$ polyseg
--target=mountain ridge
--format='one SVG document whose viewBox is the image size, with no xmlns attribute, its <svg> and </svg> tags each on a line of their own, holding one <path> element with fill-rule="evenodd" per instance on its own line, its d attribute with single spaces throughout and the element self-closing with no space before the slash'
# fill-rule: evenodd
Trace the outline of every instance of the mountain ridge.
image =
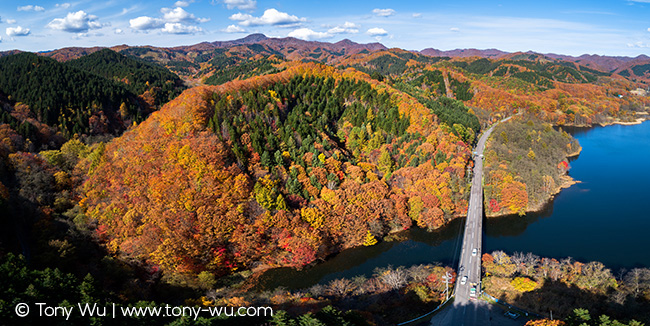
<svg viewBox="0 0 650 326">
<path fill-rule="evenodd" d="M 241 47 L 246 52 L 256 52 L 265 55 L 278 54 L 291 61 L 316 61 L 329 64 L 337 64 L 355 54 L 370 53 L 391 50 L 380 42 L 366 43 L 358 43 L 346 38 L 337 42 L 307 41 L 292 37 L 276 38 L 259 33 L 254 33 L 238 39 L 222 41 L 207 41 L 191 45 L 171 47 L 140 46 L 118 45 L 110 47 L 70 47 L 38 53 L 39 55 L 50 57 L 62 62 L 80 58 L 106 48 L 119 52 L 130 50 L 141 52 L 139 56 L 166 66 L 180 62 L 185 66 L 189 63 L 195 65 L 194 73 L 198 72 L 198 62 L 193 61 L 198 56 L 210 56 L 220 49 L 237 49 Z M 613 73 L 636 80 L 650 81 L 650 57 L 644 54 L 634 57 L 598 55 L 599 54 L 585 54 L 578 56 L 550 53 L 541 53 L 532 51 L 508 52 L 493 48 L 487 49 L 478 49 L 474 48 L 447 50 L 441 50 L 430 47 L 418 51 L 414 50 L 408 52 L 433 57 L 449 57 L 453 59 L 476 58 L 486 58 L 492 60 L 515 59 L 531 60 L 531 56 L 548 60 L 558 60 L 575 63 L 586 67 L 608 73 Z M 21 52 L 17 50 L 0 52 L 0 57 Z"/>
<path fill-rule="evenodd" d="M 46 51 L 39 52 L 40 55 L 51 56 L 58 60 L 54 55 L 63 52 L 67 52 L 82 51 L 88 54 L 98 51 L 105 48 L 116 49 L 122 49 L 126 47 L 146 47 L 164 49 L 185 49 L 207 47 L 222 48 L 237 45 L 243 45 L 261 43 L 286 42 L 294 42 L 323 45 L 328 45 L 339 48 L 363 46 L 385 50 L 389 48 L 379 42 L 365 43 L 358 43 L 349 39 L 345 39 L 335 42 L 311 41 L 307 41 L 292 37 L 277 38 L 273 37 L 269 37 L 261 33 L 254 33 L 238 39 L 221 41 L 206 41 L 191 45 L 184 46 L 162 47 L 148 45 L 136 46 L 123 45 L 91 47 L 67 47 Z M 512 53 L 494 48 L 485 49 L 469 48 L 460 48 L 449 50 L 442 50 L 431 47 L 420 50 L 414 50 L 410 52 L 413 52 L 431 56 L 467 57 L 475 56 L 491 58 L 497 58 Z M 615 56 L 595 54 L 583 54 L 579 56 L 551 53 L 544 53 L 533 51 L 526 51 L 526 53 L 532 53 L 544 55 L 555 59 L 574 60 L 583 60 L 610 59 L 628 62 L 634 60 L 650 60 L 649 56 L 642 54 L 635 57 L 625 56 Z M 0 51 L 0 56 L 14 54 L 20 52 L 30 52 L 13 49 L 15 50 Z"/>
</svg>

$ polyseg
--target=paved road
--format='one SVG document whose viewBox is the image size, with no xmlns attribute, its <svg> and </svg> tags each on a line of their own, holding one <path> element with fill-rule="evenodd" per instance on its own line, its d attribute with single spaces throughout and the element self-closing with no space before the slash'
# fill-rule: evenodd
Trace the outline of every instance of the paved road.
<svg viewBox="0 0 650 326">
<path fill-rule="evenodd" d="M 480 294 L 481 268 L 482 242 L 483 200 L 482 180 L 483 164 L 483 153 L 486 142 L 494 128 L 495 124 L 486 131 L 480 138 L 474 152 L 475 165 L 473 171 L 473 178 L 471 188 L 468 213 L 466 221 L 455 292 L 454 305 L 432 318 L 432 325 L 489 325 L 489 306 L 485 301 L 477 300 L 470 293 L 471 289 L 475 288 L 475 297 Z M 501 122 L 507 121 L 509 117 L 500 121 Z M 464 277 L 468 278 L 462 285 Z"/>
</svg>

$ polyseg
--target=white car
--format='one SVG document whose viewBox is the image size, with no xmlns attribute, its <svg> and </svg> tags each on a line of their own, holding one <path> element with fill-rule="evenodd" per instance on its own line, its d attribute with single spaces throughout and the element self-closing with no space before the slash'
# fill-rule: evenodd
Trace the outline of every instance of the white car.
<svg viewBox="0 0 650 326">
<path fill-rule="evenodd" d="M 461 284 L 463 285 L 466 284 L 468 277 L 469 276 L 463 276 L 461 280 Z"/>
<path fill-rule="evenodd" d="M 475 247 L 472 252 L 472 256 L 476 256 L 477 254 L 477 250 Z"/>
</svg>

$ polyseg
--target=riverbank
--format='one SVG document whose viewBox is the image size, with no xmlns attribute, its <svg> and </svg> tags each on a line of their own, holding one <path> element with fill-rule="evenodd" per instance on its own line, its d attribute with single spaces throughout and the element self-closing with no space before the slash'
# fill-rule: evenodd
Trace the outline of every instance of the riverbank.
<svg viewBox="0 0 650 326">
<path fill-rule="evenodd" d="M 558 257 L 548 258 L 538 256 L 532 253 L 516 253 L 509 255 L 501 250 L 483 254 L 482 258 L 485 275 L 483 279 L 483 290 L 500 300 L 548 318 L 551 310 L 555 318 L 568 318 L 576 308 L 587 309 L 596 315 L 607 314 L 614 318 L 628 320 L 632 318 L 645 322 L 650 320 L 648 295 L 650 294 L 650 279 L 644 277 L 650 273 L 650 269 L 644 268 L 621 272 L 621 277 L 617 280 L 613 271 L 600 262 L 581 262 L 568 258 L 562 259 Z M 612 303 L 605 306 L 605 302 Z"/>
<path fill-rule="evenodd" d="M 517 214 L 522 215 L 540 210 L 562 190 L 576 183 L 567 173 L 569 158 L 578 156 L 582 149 L 577 140 L 567 133 L 561 130 L 555 129 L 550 124 L 534 119 L 523 118 L 510 121 L 502 125 L 498 126 L 490 140 L 485 156 L 484 189 L 485 212 L 487 217 L 496 217 Z"/>
<path fill-rule="evenodd" d="M 649 117 L 647 113 L 643 112 L 644 113 L 636 113 L 638 114 L 642 114 L 645 116 L 643 117 L 639 117 L 636 119 L 632 121 L 622 121 L 618 120 L 610 121 L 604 123 L 600 123 L 598 124 L 602 127 L 614 125 L 637 125 L 642 123 L 645 121 L 650 120 L 650 115 Z"/>
<path fill-rule="evenodd" d="M 569 188 L 574 185 L 580 183 L 580 181 L 575 179 L 568 175 L 568 171 L 561 173 L 559 173 L 558 177 L 561 182 L 554 187 L 547 195 L 544 199 L 536 203 L 530 204 L 530 202 L 525 211 L 526 214 L 531 213 L 535 213 L 540 212 L 551 203 L 556 196 L 564 189 Z M 495 218 L 512 215 L 512 213 L 502 212 L 493 213 L 486 210 L 486 217 L 491 218 Z M 569 159 L 575 158 L 579 156 L 582 151 L 582 147 L 580 146 L 576 150 L 568 154 L 565 161 L 569 162 Z M 488 205 L 487 201 L 484 205 Z"/>
<path fill-rule="evenodd" d="M 581 148 L 561 157 L 580 156 L 571 160 L 572 169 L 569 178 L 557 183 L 557 193 L 540 212 L 532 212 L 524 216 L 511 215 L 499 218 L 491 218 L 484 222 L 484 252 L 502 250 L 510 253 L 519 252 L 531 252 L 542 257 L 570 257 L 583 262 L 600 261 L 615 273 L 624 268 L 628 270 L 641 267 L 649 267 L 650 253 L 640 249 L 650 245 L 649 241 L 645 235 L 650 223 L 644 216 L 644 202 L 646 195 L 642 190 L 650 181 L 650 175 L 641 173 L 650 153 L 649 144 L 643 140 L 650 138 L 650 121 L 639 126 L 599 128 L 578 128 L 569 132 L 580 141 Z M 459 232 L 464 224 L 462 219 L 456 219 L 431 232 L 415 228 L 404 232 L 396 242 L 381 241 L 376 245 L 345 250 L 312 267 L 298 271 L 290 268 L 274 269 L 259 279 L 261 286 L 255 290 L 269 291 L 283 285 L 288 291 L 308 288 L 316 284 L 326 285 L 333 280 L 341 278 L 353 279 L 356 275 L 372 276 L 376 267 L 399 266 L 410 266 L 438 261 L 447 266 L 455 266 L 456 248 L 459 243 Z M 498 139 L 502 138 L 499 133 L 494 135 Z M 539 157 L 542 153 L 533 148 Z"/>
</svg>

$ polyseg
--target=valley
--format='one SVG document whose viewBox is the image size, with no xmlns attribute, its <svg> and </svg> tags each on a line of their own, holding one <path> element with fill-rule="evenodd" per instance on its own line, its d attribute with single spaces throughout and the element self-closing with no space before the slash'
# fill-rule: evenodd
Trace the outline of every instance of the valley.
<svg viewBox="0 0 650 326">
<path fill-rule="evenodd" d="M 0 149 L 1 275 L 13 279 L 2 291 L 16 294 L 0 313 L 13 323 L 17 317 L 10 311 L 18 300 L 29 301 L 37 291 L 57 303 L 71 299 L 140 306 L 187 303 L 208 306 L 269 305 L 283 312 L 272 320 L 277 325 L 299 319 L 335 318 L 351 325 L 399 323 L 435 308 L 446 296 L 445 274 L 456 274 L 458 231 L 467 213 L 475 147 L 480 134 L 509 115 L 513 117 L 495 127 L 484 152 L 484 235 L 483 278 L 491 294 L 545 315 L 546 306 L 537 305 L 525 293 L 538 290 L 536 298 L 546 298 L 557 289 L 569 287 L 573 296 L 587 295 L 603 303 L 586 306 L 577 299 L 553 308 L 563 319 L 582 307 L 629 322 L 628 313 L 645 322 L 650 280 L 643 278 L 634 291 L 629 277 L 616 278 L 610 269 L 625 267 L 647 275 L 647 259 L 618 260 L 603 253 L 615 246 L 598 247 L 598 256 L 570 242 L 545 247 L 545 236 L 571 228 L 570 216 L 548 218 L 548 213 L 594 181 L 582 175 L 582 162 L 618 162 L 592 171 L 642 169 L 626 163 L 645 160 L 638 156 L 617 160 L 628 152 L 647 152 L 630 142 L 626 152 L 592 157 L 590 151 L 601 148 L 576 128 L 610 125 L 592 132 L 647 129 L 650 100 L 648 96 L 649 57 L 566 56 L 528 52 L 509 53 L 497 50 L 409 51 L 375 43 L 359 44 L 346 39 L 333 43 L 251 34 L 245 38 L 170 48 L 120 45 L 108 48 L 67 48 L 35 54 L 17 51 L 0 53 Z M 558 276 L 549 281 L 544 261 L 558 260 L 571 255 L 585 263 L 558 263 Z M 512 263 L 517 251 L 544 255 L 524 267 Z M 596 266 L 601 283 L 591 284 L 582 266 Z M 618 311 L 602 296 L 617 295 Z M 518 280 L 536 285 L 522 292 Z M 585 198 L 582 206 L 608 199 Z M 610 237 L 604 229 L 593 233 L 600 239 Z M 56 287 L 44 281 L 49 278 L 61 279 Z M 223 324 L 237 323 L 236 318 L 224 318 Z M 29 276 L 43 280 L 30 285 Z M 580 235 L 580 227 L 567 233 Z"/>
</svg>

